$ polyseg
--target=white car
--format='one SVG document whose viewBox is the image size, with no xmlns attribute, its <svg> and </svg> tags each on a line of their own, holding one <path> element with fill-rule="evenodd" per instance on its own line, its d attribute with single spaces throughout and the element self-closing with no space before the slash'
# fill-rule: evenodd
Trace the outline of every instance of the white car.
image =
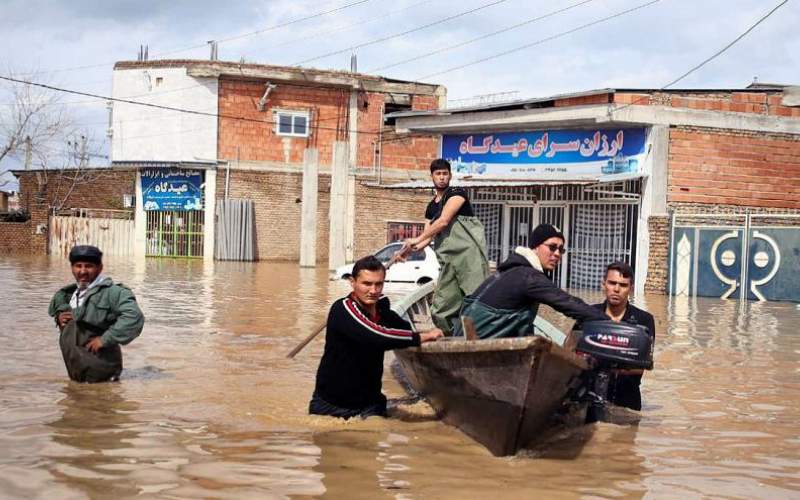
<svg viewBox="0 0 800 500">
<path fill-rule="evenodd" d="M 404 262 L 397 261 L 388 270 L 386 276 L 386 282 L 403 282 L 421 284 L 438 279 L 440 266 L 432 248 L 428 246 L 423 250 L 412 252 Z M 387 264 L 391 258 L 402 246 L 402 242 L 393 242 L 375 252 L 374 256 L 383 263 Z M 353 264 L 347 264 L 336 269 L 333 276 L 334 280 L 350 278 Z"/>
</svg>

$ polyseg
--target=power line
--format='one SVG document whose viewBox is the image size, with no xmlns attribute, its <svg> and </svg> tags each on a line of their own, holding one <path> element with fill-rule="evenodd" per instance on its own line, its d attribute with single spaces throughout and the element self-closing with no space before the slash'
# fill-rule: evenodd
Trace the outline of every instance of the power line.
<svg viewBox="0 0 800 500">
<path fill-rule="evenodd" d="M 479 41 L 522 27 L 572 9 L 582 5 L 590 3 L 595 0 L 585 0 L 560 9 L 527 20 L 487 34 L 450 46 L 441 48 L 436 50 L 380 67 L 370 69 L 366 71 L 368 73 L 380 71 L 423 59 L 435 55 L 459 48 L 473 43 Z"/>
<path fill-rule="evenodd" d="M 742 39 L 768 18 L 775 12 L 790 0 L 784 0 L 759 19 L 745 31 L 725 46 L 680 76 L 661 88 L 665 89 L 679 82 L 692 73 L 718 57 L 725 52 Z"/>
<path fill-rule="evenodd" d="M 262 29 L 217 40 L 217 43 L 221 43 L 247 37 L 299 23 L 306 20 L 312 19 L 336 12 L 371 1 L 373 0 L 359 0 L 336 8 L 311 14 L 295 19 L 266 27 Z M 40 73 L 55 73 L 90 69 L 112 65 L 117 61 L 101 63 L 87 65 L 61 68 L 44 71 Z M 158 54 L 152 58 L 156 59 L 168 55 L 204 47 L 208 44 L 204 43 L 185 48 L 175 49 Z M 28 74 L 25 76 L 33 76 L 33 74 Z"/>
<path fill-rule="evenodd" d="M 223 43 L 243 38 L 260 34 L 296 24 L 308 20 L 320 17 L 362 4 L 366 3 L 373 0 L 360 0 L 332 9 L 315 13 L 310 15 L 277 24 L 258 30 L 215 40 L 218 43 Z M 163 57 L 163 56 L 204 47 L 208 44 L 205 43 L 193 46 L 161 53 L 156 57 Z"/>
<path fill-rule="evenodd" d="M 679 82 L 691 74 L 721 55 L 741 40 L 773 14 L 780 8 L 784 6 L 790 0 L 783 0 L 733 40 L 707 58 L 667 84 L 657 90 L 665 90 Z M 617 107 L 613 107 L 609 109 L 609 115 L 612 113 L 642 102 L 650 97 L 649 95 L 645 98 L 638 98 L 630 103 Z"/>
<path fill-rule="evenodd" d="M 418 82 L 433 77 L 438 76 L 462 69 L 473 65 L 478 64 L 529 48 L 550 41 L 557 39 L 624 15 L 647 7 L 661 1 L 659 0 L 654 0 L 594 21 L 560 33 L 520 46 L 463 64 L 417 78 Z"/>
<path fill-rule="evenodd" d="M 54 91 L 117 102 L 182 113 L 241 121 L 257 123 L 271 127 L 275 127 L 275 123 L 271 120 L 264 120 L 220 113 L 214 113 L 162 105 L 112 97 L 53 86 L 36 82 L 32 82 L 6 76 L 0 75 L 0 79 L 16 83 L 34 86 Z M 321 130 L 328 130 L 340 132 L 341 128 L 323 127 L 318 125 L 313 128 Z M 366 131 L 356 130 L 355 133 L 362 134 L 376 135 L 379 131 Z"/>
<path fill-rule="evenodd" d="M 508 0 L 495 0 L 495 1 L 483 4 L 475 8 L 460 12 L 414 28 L 401 32 L 375 39 L 340 50 L 330 52 L 304 60 L 292 65 L 297 66 L 331 56 L 349 52 L 361 48 L 383 42 L 410 34 L 461 17 L 505 2 Z"/>
<path fill-rule="evenodd" d="M 317 31 L 306 36 L 293 39 L 281 43 L 273 44 L 269 47 L 272 49 L 298 43 L 307 40 L 348 30 L 355 27 L 377 21 L 383 21 L 388 17 L 398 13 L 403 12 L 435 0 L 423 0 L 418 2 L 396 10 L 390 11 L 378 16 L 366 17 L 356 22 L 345 25 L 339 26 L 333 29 L 324 31 Z"/>
</svg>

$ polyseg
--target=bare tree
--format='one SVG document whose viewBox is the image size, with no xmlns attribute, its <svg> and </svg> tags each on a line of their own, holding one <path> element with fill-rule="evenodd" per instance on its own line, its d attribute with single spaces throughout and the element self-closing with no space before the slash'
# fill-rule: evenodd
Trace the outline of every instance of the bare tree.
<svg viewBox="0 0 800 500">
<path fill-rule="evenodd" d="M 11 83 L 5 89 L 7 104 L 0 107 L 0 166 L 11 164 L 33 170 L 37 189 L 27 194 L 28 205 L 32 202 L 56 211 L 65 208 L 76 187 L 93 181 L 104 174 L 90 166 L 90 158 L 104 156 L 89 150 L 91 140 L 86 132 L 80 133 L 73 117 L 66 109 L 59 93 L 29 84 Z M 40 82 L 37 76 L 28 74 L 24 79 L 33 82 Z M 3 180 L 0 172 L 0 187 L 13 183 L 10 179 Z"/>
<path fill-rule="evenodd" d="M 47 148 L 57 143 L 63 143 L 62 139 L 74 134 L 74 122 L 61 103 L 61 96 L 55 92 L 28 84 L 8 83 L 4 93 L 9 100 L 0 110 L 0 165 L 6 160 L 15 157 L 19 160 L 26 154 L 35 157 L 42 157 L 48 153 Z M 29 80 L 36 81 L 35 75 Z"/>
</svg>

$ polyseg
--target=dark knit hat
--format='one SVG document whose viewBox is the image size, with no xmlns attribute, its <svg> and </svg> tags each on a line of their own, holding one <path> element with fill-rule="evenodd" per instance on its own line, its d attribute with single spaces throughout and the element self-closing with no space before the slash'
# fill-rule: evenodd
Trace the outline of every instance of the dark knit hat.
<svg viewBox="0 0 800 500">
<path fill-rule="evenodd" d="M 566 242 L 566 240 L 562 232 L 554 226 L 549 224 L 540 224 L 532 231 L 529 240 L 529 244 L 530 248 L 535 248 L 537 247 L 550 238 L 557 237 Z"/>
<path fill-rule="evenodd" d="M 78 262 L 88 262 L 100 265 L 102 262 L 102 253 L 97 247 L 89 245 L 77 245 L 72 248 L 69 254 L 69 260 L 71 264 Z"/>
</svg>

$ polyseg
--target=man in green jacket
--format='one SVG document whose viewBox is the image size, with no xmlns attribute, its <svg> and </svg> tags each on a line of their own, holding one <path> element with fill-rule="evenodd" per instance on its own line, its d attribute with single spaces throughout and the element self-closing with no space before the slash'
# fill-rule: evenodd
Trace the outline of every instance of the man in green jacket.
<svg viewBox="0 0 800 500">
<path fill-rule="evenodd" d="M 60 289 L 52 298 L 49 308 L 49 315 L 54 318 L 61 332 L 59 342 L 69 376 L 72 380 L 91 383 L 117 380 L 122 370 L 122 356 L 120 345 L 126 345 L 142 332 L 144 317 L 131 290 L 124 285 L 114 283 L 112 279 L 103 275 L 102 252 L 94 246 L 79 245 L 72 248 L 69 255 L 71 270 L 76 282 Z"/>
</svg>

